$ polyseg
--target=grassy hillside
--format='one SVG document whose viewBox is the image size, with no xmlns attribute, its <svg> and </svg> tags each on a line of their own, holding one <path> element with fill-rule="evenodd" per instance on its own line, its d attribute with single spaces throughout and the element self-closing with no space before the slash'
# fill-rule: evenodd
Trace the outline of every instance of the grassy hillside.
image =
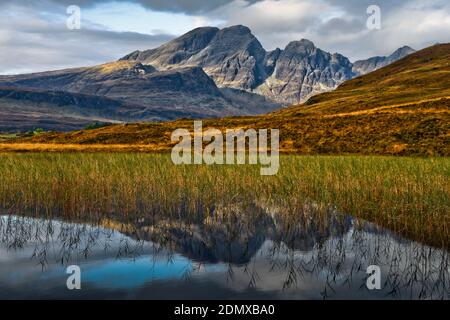
<svg viewBox="0 0 450 320">
<path fill-rule="evenodd" d="M 432 46 L 431 47 L 410 55 L 399 61 L 388 66 L 368 74 L 343 83 L 336 91 L 325 93 L 311 98 L 306 105 L 307 112 L 330 114 L 336 114 L 385 108 L 392 108 L 420 102 L 433 101 L 437 98 L 450 98 L 450 44 Z"/>
<path fill-rule="evenodd" d="M 203 128 L 214 127 L 221 129 L 237 127 L 242 128 L 280 128 L 281 151 L 308 154 L 339 154 L 344 153 L 410 155 L 450 155 L 450 44 L 441 44 L 422 50 L 380 70 L 344 83 L 335 91 L 315 96 L 303 105 L 293 106 L 267 115 L 255 117 L 241 117 L 205 120 Z M 131 124 L 112 126 L 95 130 L 71 132 L 66 134 L 51 133 L 28 139 L 13 141 L 17 143 L 44 143 L 42 149 L 49 149 L 48 144 L 62 144 L 61 149 L 67 144 L 89 145 L 90 150 L 95 150 L 96 145 L 119 145 L 132 145 L 127 148 L 139 150 L 171 150 L 170 133 L 177 128 L 186 128 L 193 130 L 192 120 L 180 120 L 176 122 L 144 124 Z M 27 149 L 22 145 L 12 144 L 0 146 L 5 150 Z"/>
</svg>

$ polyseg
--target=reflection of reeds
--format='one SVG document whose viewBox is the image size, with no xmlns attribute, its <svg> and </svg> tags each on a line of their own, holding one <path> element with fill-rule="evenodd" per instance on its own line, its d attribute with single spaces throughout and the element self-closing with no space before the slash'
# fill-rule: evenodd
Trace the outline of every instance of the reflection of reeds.
<svg viewBox="0 0 450 320">
<path fill-rule="evenodd" d="M 403 235 L 434 245 L 449 247 L 450 197 L 450 160 L 446 158 L 403 158 L 348 156 L 334 157 L 310 156 L 282 156 L 280 171 L 276 176 L 259 176 L 259 166 L 174 166 L 169 155 L 147 154 L 0 154 L 0 206 L 12 213 L 54 214 L 73 219 L 82 219 L 93 216 L 106 218 L 113 216 L 150 218 L 155 215 L 175 216 L 182 212 L 201 219 L 213 212 L 218 205 L 226 206 L 237 202 L 251 205 L 262 201 L 282 207 L 292 214 L 307 203 L 316 203 L 325 210 L 332 205 L 340 211 L 375 222 Z"/>
</svg>

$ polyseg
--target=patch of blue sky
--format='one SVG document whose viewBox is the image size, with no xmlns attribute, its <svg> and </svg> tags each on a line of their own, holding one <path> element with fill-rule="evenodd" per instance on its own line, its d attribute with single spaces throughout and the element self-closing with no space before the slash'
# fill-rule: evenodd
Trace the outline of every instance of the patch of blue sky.
<svg viewBox="0 0 450 320">
<path fill-rule="evenodd" d="M 136 3 L 122 2 L 109 2 L 99 4 L 93 7 L 82 8 L 82 19 L 87 20 L 94 24 L 101 25 L 112 31 L 121 32 L 134 32 L 146 34 L 165 34 L 178 35 L 186 33 L 194 28 L 208 25 L 219 25 L 222 21 L 212 21 L 202 16 L 194 16 L 183 13 L 160 12 L 148 9 Z"/>
</svg>

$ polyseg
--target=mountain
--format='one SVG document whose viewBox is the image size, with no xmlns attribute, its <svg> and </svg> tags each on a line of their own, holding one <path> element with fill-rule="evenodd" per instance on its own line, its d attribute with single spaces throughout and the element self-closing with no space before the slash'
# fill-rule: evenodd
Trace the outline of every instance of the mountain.
<svg viewBox="0 0 450 320">
<path fill-rule="evenodd" d="M 353 67 L 353 73 L 360 75 L 366 74 L 381 68 L 401 59 L 415 52 L 415 50 L 407 46 L 403 47 L 398 49 L 393 53 L 389 56 L 378 56 L 370 58 L 365 60 L 361 60 L 354 62 Z"/>
<path fill-rule="evenodd" d="M 310 97 L 315 94 L 334 89 L 339 84 L 346 80 L 350 79 L 354 76 L 352 72 L 352 65 L 348 59 L 338 54 L 331 54 L 319 49 L 309 40 L 304 39 L 289 43 L 285 49 L 278 52 L 276 59 L 272 58 L 274 67 L 269 77 L 255 91 L 269 97 L 273 100 L 287 104 L 295 104 L 306 100 Z"/>
<path fill-rule="evenodd" d="M 144 51 L 136 51 L 122 58 L 121 61 L 132 61 L 155 67 L 159 70 L 173 69 L 188 66 L 194 66 L 201 67 L 214 81 L 218 87 L 234 88 L 263 95 L 272 101 L 285 105 L 295 104 L 306 101 L 310 97 L 319 93 L 332 90 L 345 81 L 380 67 L 396 61 L 414 51 L 408 47 L 399 49 L 389 57 L 377 57 L 364 61 L 360 61 L 356 67 L 345 57 L 337 53 L 331 54 L 316 47 L 311 41 L 304 39 L 289 43 L 284 50 L 278 49 L 267 53 L 248 27 L 239 25 L 221 29 L 207 27 L 194 29 L 186 34 L 165 44 L 158 48 Z"/>
<path fill-rule="evenodd" d="M 135 51 L 119 60 L 141 61 L 146 64 L 154 65 L 156 67 L 160 68 L 178 64 L 181 62 L 185 61 L 205 48 L 219 31 L 219 28 L 206 27 L 195 29 L 163 45 L 158 48 L 144 51 Z"/>
<path fill-rule="evenodd" d="M 259 129 L 276 128 L 280 130 L 280 141 L 281 151 L 309 154 L 374 154 L 417 155 L 450 155 L 450 44 L 441 44 L 418 51 L 392 64 L 344 83 L 334 91 L 320 94 L 309 99 L 307 103 L 290 107 L 265 115 L 252 117 L 213 119 L 203 121 L 204 130 L 212 127 L 224 130 L 234 127 L 246 129 L 251 128 Z M 193 122 L 188 120 L 178 120 L 157 125 L 141 124 L 117 125 L 102 129 L 63 134 L 45 134 L 22 142 L 69 144 L 101 143 L 106 144 L 126 143 L 138 146 L 142 144 L 156 145 L 159 150 L 170 150 L 173 145 L 168 137 L 175 128 L 186 128 L 193 131 Z"/>
<path fill-rule="evenodd" d="M 133 61 L 152 66 L 160 70 L 171 69 L 187 66 L 197 66 L 202 68 L 215 82 L 218 86 L 238 89 L 256 93 L 266 96 L 272 101 L 286 105 L 306 100 L 312 95 L 321 92 L 334 89 L 340 83 L 353 77 L 352 65 L 348 59 L 338 54 L 330 54 L 315 47 L 313 43 L 305 39 L 289 43 L 284 50 L 277 49 L 267 53 L 248 27 L 238 25 L 222 29 L 210 28 L 198 28 L 156 49 L 133 52 L 120 60 Z"/>
<path fill-rule="evenodd" d="M 12 76 L 0 76 L 0 87 L 9 90 L 18 89 L 16 93 L 0 97 L 0 111 L 3 116 L 0 120 L 0 130 L 15 130 L 10 124 L 12 120 L 27 117 L 20 129 L 32 129 L 39 126 L 51 129 L 63 130 L 82 128 L 81 123 L 98 121 L 99 115 L 104 122 L 166 121 L 181 118 L 197 118 L 263 114 L 287 105 L 300 103 L 319 93 L 333 90 L 343 82 L 384 64 L 390 63 L 410 53 L 412 49 L 405 47 L 388 57 L 380 57 L 353 65 L 346 57 L 336 53 L 332 54 L 317 48 L 310 40 L 291 41 L 284 50 L 278 49 L 267 52 L 247 27 L 239 25 L 221 29 L 209 27 L 197 28 L 155 49 L 133 52 L 117 61 L 96 66 Z M 42 98 L 60 96 L 70 103 L 62 107 L 60 102 L 54 104 L 54 97 L 45 103 L 45 108 L 30 95 L 27 90 Z M 78 102 L 78 95 L 86 95 L 81 101 L 96 101 L 88 106 Z M 69 126 L 70 118 L 76 126 Z M 117 106 L 117 110 L 111 108 L 109 104 Z"/>
<path fill-rule="evenodd" d="M 245 90 L 254 88 L 265 76 L 262 66 L 266 53 L 259 41 L 251 33 L 249 28 L 242 26 L 234 26 L 220 30 L 215 28 L 198 28 L 156 49 L 140 52 L 136 52 L 121 59 L 121 60 L 136 61 L 162 69 L 186 66 L 197 66 L 202 68 L 215 82 L 219 86 Z"/>
<path fill-rule="evenodd" d="M 173 110 L 169 108 L 144 106 L 119 99 L 114 99 L 102 96 L 73 93 L 62 91 L 51 91 L 40 89 L 25 89 L 6 87 L 0 87 L 0 132 L 19 132 L 32 131 L 38 128 L 46 130 L 69 131 L 81 129 L 93 123 L 112 123 L 133 122 L 143 119 L 150 121 L 163 119 L 170 120 L 189 117 L 192 113 L 181 110 Z"/>
<path fill-rule="evenodd" d="M 97 122 L 101 118 L 102 122 L 113 122 L 160 121 L 194 117 L 198 118 L 265 113 L 280 107 L 264 98 L 251 93 L 244 93 L 237 90 L 219 89 L 211 78 L 199 67 L 185 67 L 169 70 L 158 71 L 153 67 L 135 62 L 120 61 L 93 67 L 72 69 L 15 76 L 0 76 L 0 93 L 3 88 L 4 94 L 0 94 L 0 112 L 3 116 L 0 120 L 0 131 L 29 130 L 38 127 L 45 129 L 62 130 L 80 129 L 87 123 Z M 63 121 L 62 112 L 67 114 Z M 23 122 L 17 121 L 24 116 Z M 74 121 L 72 126 L 69 121 Z"/>
</svg>

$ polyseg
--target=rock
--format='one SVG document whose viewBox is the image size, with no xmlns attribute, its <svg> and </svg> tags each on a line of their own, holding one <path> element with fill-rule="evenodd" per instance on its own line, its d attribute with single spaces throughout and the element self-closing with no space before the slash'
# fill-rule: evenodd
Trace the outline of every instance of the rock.
<svg viewBox="0 0 450 320">
<path fill-rule="evenodd" d="M 303 39 L 303 40 L 289 43 L 285 49 L 279 53 L 273 72 L 257 90 L 258 93 L 265 95 L 276 101 L 286 104 L 295 104 L 306 100 L 311 96 L 318 93 L 331 90 L 344 81 L 353 78 L 352 65 L 348 59 L 338 54 L 331 54 L 316 48 L 311 41 Z"/>
<path fill-rule="evenodd" d="M 177 65 L 186 61 L 194 55 L 198 53 L 207 46 L 219 31 L 219 28 L 205 27 L 197 28 L 180 37 L 173 40 L 155 49 L 143 51 L 135 51 L 119 60 L 139 61 L 147 65 L 151 65 L 159 69 L 164 69 L 173 65 Z"/>
</svg>

